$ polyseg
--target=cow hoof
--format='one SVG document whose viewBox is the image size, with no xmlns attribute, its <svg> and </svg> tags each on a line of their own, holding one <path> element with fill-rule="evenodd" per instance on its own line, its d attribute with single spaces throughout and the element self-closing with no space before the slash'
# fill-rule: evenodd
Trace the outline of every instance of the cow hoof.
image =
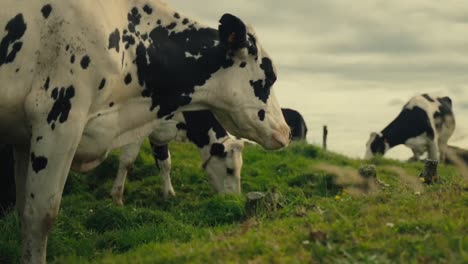
<svg viewBox="0 0 468 264">
<path fill-rule="evenodd" d="M 122 198 L 117 198 L 113 197 L 113 203 L 117 206 L 123 206 L 124 204 Z"/>
<path fill-rule="evenodd" d="M 166 193 L 164 193 L 164 198 L 165 200 L 169 200 L 171 198 L 176 196 L 175 192 L 172 190 L 171 190 Z"/>
</svg>

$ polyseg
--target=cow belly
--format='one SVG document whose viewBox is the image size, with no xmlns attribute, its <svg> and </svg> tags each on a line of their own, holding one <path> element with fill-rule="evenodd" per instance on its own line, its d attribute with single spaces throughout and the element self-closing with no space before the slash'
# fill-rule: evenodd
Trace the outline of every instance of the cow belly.
<svg viewBox="0 0 468 264">
<path fill-rule="evenodd" d="M 427 152 L 427 148 L 428 142 L 431 140 L 424 134 L 419 136 L 408 139 L 405 143 L 405 145 L 417 153 L 424 153 L 426 150 Z"/>
</svg>

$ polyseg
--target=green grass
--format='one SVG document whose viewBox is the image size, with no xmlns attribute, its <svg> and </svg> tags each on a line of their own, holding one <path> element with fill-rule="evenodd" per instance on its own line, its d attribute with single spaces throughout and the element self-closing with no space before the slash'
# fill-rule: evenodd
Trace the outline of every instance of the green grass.
<svg viewBox="0 0 468 264">
<path fill-rule="evenodd" d="M 120 208 L 112 204 L 109 194 L 117 167 L 117 155 L 113 155 L 96 170 L 88 174 L 71 173 L 66 186 L 58 220 L 50 235 L 48 245 L 48 261 L 54 263 L 296 263 L 468 263 L 468 194 L 466 185 L 454 167 L 440 166 L 439 171 L 442 181 L 430 186 L 424 186 L 418 182 L 417 176 L 423 167 L 423 163 L 406 163 L 378 158 L 371 162 L 377 165 L 378 178 L 390 186 L 372 193 L 353 194 L 339 184 L 338 178 L 348 177 L 346 173 L 355 171 L 366 162 L 323 151 L 313 146 L 297 143 L 282 151 L 268 152 L 256 146 L 247 146 L 244 152 L 244 166 L 242 176 L 242 189 L 244 194 L 253 191 L 265 192 L 278 198 L 276 207 L 266 206 L 258 209 L 255 217 L 246 216 L 246 196 L 222 196 L 214 194 L 200 167 L 201 161 L 193 145 L 174 143 L 171 147 L 173 163 L 172 180 L 178 196 L 165 202 L 162 197 L 161 180 L 146 144 L 126 185 L 125 206 Z M 20 241 L 19 220 L 14 212 L 0 220 L 0 263 L 18 263 L 20 255 Z"/>
</svg>

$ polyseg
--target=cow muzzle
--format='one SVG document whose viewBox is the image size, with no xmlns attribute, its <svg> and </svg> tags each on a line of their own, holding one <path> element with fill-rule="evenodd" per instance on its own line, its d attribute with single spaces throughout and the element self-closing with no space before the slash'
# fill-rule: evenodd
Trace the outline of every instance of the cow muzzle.
<svg viewBox="0 0 468 264">
<path fill-rule="evenodd" d="M 289 127 L 287 126 L 281 126 L 278 130 L 273 133 L 271 139 L 271 148 L 269 148 L 273 150 L 277 149 L 280 149 L 288 146 L 291 140 L 291 132 Z"/>
</svg>

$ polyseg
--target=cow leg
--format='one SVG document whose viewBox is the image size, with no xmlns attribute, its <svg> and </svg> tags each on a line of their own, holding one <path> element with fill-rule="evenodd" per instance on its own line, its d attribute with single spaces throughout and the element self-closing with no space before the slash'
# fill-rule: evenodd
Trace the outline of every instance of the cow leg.
<svg viewBox="0 0 468 264">
<path fill-rule="evenodd" d="M 123 197 L 124 189 L 126 178 L 128 171 L 131 171 L 133 164 L 137 157 L 141 147 L 142 142 L 131 144 L 125 146 L 121 148 L 121 154 L 119 158 L 119 167 L 116 178 L 113 185 L 112 189 L 111 194 L 113 201 L 116 205 L 123 206 Z"/>
<path fill-rule="evenodd" d="M 437 143 L 437 139 L 435 139 L 429 142 L 427 147 L 428 149 L 428 159 L 433 160 L 439 160 L 439 147 Z"/>
<path fill-rule="evenodd" d="M 24 199 L 24 205 L 21 215 L 22 225 L 21 224 L 23 244 L 22 263 L 45 263 L 48 233 L 52 227 L 56 219 L 59 209 L 63 190 L 70 168 L 72 160 L 81 137 L 83 126 L 80 126 L 82 119 L 72 118 L 69 117 L 67 121 L 56 125 L 55 130 L 48 125 L 37 127 L 34 126 L 38 119 L 33 120 L 32 134 L 29 160 L 23 193 L 21 194 Z"/>
<path fill-rule="evenodd" d="M 151 146 L 153 151 L 153 156 L 160 169 L 162 177 L 163 183 L 163 191 L 164 199 L 168 199 L 170 195 L 171 196 L 175 196 L 175 192 L 172 185 L 170 177 L 171 163 L 171 158 L 170 153 L 168 149 L 168 144 L 159 146 L 151 142 Z"/>
</svg>

